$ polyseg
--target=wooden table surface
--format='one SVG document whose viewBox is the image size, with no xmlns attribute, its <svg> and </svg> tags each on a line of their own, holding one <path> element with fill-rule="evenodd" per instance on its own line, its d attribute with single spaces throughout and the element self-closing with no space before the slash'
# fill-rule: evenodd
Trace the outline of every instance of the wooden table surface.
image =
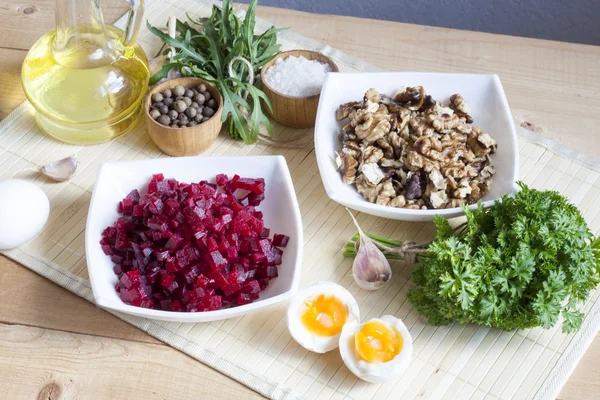
<svg viewBox="0 0 600 400">
<path fill-rule="evenodd" d="M 4 398 L 89 399 L 142 398 L 147 399 L 258 398 L 254 392 L 144 333 L 10 260 L 0 256 L 0 380 Z M 291 27 L 294 31 L 332 46 L 387 70 L 497 73 L 501 78 L 514 116 L 542 130 L 544 134 L 596 157 L 600 157 L 600 47 L 588 46 L 354 18 L 310 14 L 260 6 L 257 15 L 278 25 Z M 0 120 L 25 99 L 20 82 L 20 67 L 28 48 L 44 33 L 54 28 L 54 0 L 0 0 Z M 561 399 L 600 399 L 600 337 L 598 335 L 560 394 Z M 103 0 L 105 21 L 113 22 L 127 10 L 125 1 Z"/>
</svg>

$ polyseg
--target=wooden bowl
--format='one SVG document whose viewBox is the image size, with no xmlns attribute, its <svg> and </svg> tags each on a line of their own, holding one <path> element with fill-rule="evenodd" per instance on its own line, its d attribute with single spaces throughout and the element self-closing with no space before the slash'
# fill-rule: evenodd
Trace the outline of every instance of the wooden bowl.
<svg viewBox="0 0 600 400">
<path fill-rule="evenodd" d="M 329 64 L 332 72 L 338 72 L 339 70 L 336 64 L 329 58 L 318 52 L 306 50 L 292 50 L 283 52 L 272 60 L 263 66 L 261 73 L 261 81 L 263 90 L 271 102 L 272 108 L 272 112 L 267 111 L 272 118 L 277 122 L 285 126 L 295 128 L 310 128 L 314 127 L 320 94 L 307 97 L 293 97 L 277 92 L 268 85 L 265 80 L 265 73 L 279 58 L 284 59 L 290 56 L 298 57 L 302 56 L 307 59 Z"/>
<path fill-rule="evenodd" d="M 194 78 L 187 77 L 167 80 L 152 87 L 147 94 L 144 105 L 147 122 L 147 128 L 150 136 L 156 145 L 165 153 L 172 156 L 187 156 L 196 155 L 202 152 L 211 146 L 220 132 L 222 125 L 221 116 L 222 118 L 223 99 L 219 91 L 215 86 L 200 78 Z M 213 116 L 206 121 L 193 127 L 179 128 L 174 128 L 160 124 L 151 117 L 149 113 L 151 102 L 151 97 L 154 93 L 163 91 L 166 89 L 171 89 L 178 85 L 181 85 L 189 89 L 196 87 L 201 84 L 206 84 L 207 90 L 218 103 L 218 108 Z"/>
</svg>

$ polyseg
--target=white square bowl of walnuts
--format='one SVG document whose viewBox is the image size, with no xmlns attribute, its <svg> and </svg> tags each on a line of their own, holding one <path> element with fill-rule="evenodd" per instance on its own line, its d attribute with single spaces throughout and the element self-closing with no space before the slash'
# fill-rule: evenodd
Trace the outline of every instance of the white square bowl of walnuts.
<svg viewBox="0 0 600 400">
<path fill-rule="evenodd" d="M 513 193 L 518 173 L 518 152 L 516 131 L 504 91 L 497 75 L 479 74 L 386 72 L 382 73 L 328 73 L 322 89 L 315 125 L 315 151 L 321 177 L 328 195 L 332 200 L 358 211 L 390 219 L 417 221 L 433 220 L 436 214 L 449 218 L 464 214 L 462 206 L 477 207 L 478 201 L 487 208 L 504 195 Z"/>
</svg>

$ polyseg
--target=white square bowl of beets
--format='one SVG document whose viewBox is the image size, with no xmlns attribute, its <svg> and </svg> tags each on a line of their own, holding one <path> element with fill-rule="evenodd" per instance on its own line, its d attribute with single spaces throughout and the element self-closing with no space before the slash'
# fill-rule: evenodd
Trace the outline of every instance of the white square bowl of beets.
<svg viewBox="0 0 600 400">
<path fill-rule="evenodd" d="M 255 157 L 189 157 L 104 163 L 100 166 L 92 196 L 86 227 L 86 255 L 88 271 L 95 300 L 99 306 L 129 314 L 152 319 L 181 322 L 205 322 L 234 317 L 264 308 L 288 299 L 296 293 L 299 284 L 302 258 L 303 233 L 300 213 L 291 178 L 285 159 L 281 156 L 259 156 Z M 249 178 L 265 178 L 265 200 L 256 208 L 263 213 L 264 226 L 270 229 L 270 238 L 275 233 L 287 235 L 291 239 L 283 250 L 282 263 L 278 267 L 278 276 L 270 280 L 268 286 L 260 292 L 258 300 L 248 304 L 211 311 L 172 311 L 144 308 L 127 304 L 121 299 L 115 287 L 119 279 L 113 270 L 114 264 L 104 252 L 100 243 L 103 231 L 114 224 L 120 216 L 117 205 L 134 189 L 144 194 L 153 174 L 163 174 L 165 179 L 173 178 L 180 182 L 197 183 L 203 180 L 214 183 L 217 174 L 226 174 L 231 179 L 235 174 Z M 244 191 L 237 189 L 236 197 L 242 196 Z"/>
<path fill-rule="evenodd" d="M 488 207 L 504 195 L 513 193 L 518 175 L 518 155 L 517 136 L 512 117 L 503 88 L 497 75 L 483 74 L 424 73 L 412 72 L 383 72 L 381 73 L 333 73 L 327 74 L 321 93 L 316 120 L 314 140 L 316 157 L 321 177 L 328 196 L 333 200 L 352 209 L 369 214 L 390 219 L 414 221 L 429 221 L 434 219 L 435 215 L 441 215 L 446 218 L 456 217 L 465 214 L 461 208 L 417 210 L 384 206 L 369 202 L 361 197 L 354 186 L 345 184 L 337 168 L 335 160 L 335 151 L 341 151 L 342 143 L 338 136 L 346 121 L 337 121 L 335 115 L 337 108 L 344 103 L 361 100 L 368 89 L 373 88 L 382 94 L 393 95 L 403 86 L 422 86 L 427 94 L 432 96 L 434 100 L 447 103 L 451 95 L 458 93 L 471 105 L 471 115 L 474 120 L 473 124 L 489 134 L 497 143 L 497 151 L 491 156 L 492 164 L 496 170 L 491 189 L 481 200 L 484 207 Z M 474 203 L 470 208 L 478 206 Z"/>
</svg>

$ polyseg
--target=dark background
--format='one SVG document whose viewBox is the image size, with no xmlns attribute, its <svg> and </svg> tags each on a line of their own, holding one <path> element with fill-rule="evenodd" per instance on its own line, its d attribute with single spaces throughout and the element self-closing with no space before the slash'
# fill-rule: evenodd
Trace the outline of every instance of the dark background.
<svg viewBox="0 0 600 400">
<path fill-rule="evenodd" d="M 317 13 L 344 15 L 444 27 L 479 31 L 595 45 L 600 45 L 600 0 L 409 0 L 259 0 L 260 5 L 273 6 Z M 245 4 L 249 0 L 240 0 Z"/>
</svg>

